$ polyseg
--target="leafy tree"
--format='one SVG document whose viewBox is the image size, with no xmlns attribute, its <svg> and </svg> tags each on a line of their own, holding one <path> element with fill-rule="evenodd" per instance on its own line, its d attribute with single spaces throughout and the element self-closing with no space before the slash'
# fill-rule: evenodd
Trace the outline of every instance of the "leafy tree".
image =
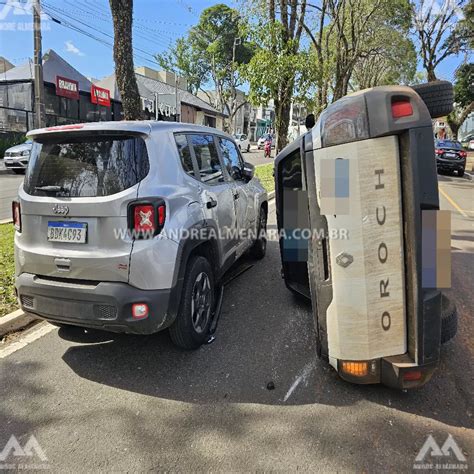
<svg viewBox="0 0 474 474">
<path fill-rule="evenodd" d="M 458 22 L 463 13 L 462 8 L 465 4 L 465 0 L 444 0 L 440 6 L 435 0 L 420 0 L 413 4 L 413 19 L 420 50 L 423 66 L 427 73 L 428 82 L 437 80 L 436 71 L 436 67 L 445 59 L 450 56 L 455 55 L 467 50 L 467 39 L 465 33 L 458 27 Z"/>
<path fill-rule="evenodd" d="M 455 106 L 453 112 L 448 117 L 448 123 L 455 138 L 457 138 L 459 129 L 464 122 L 471 113 L 474 112 L 474 88 L 472 83 L 474 76 L 474 63 L 462 64 L 457 70 L 455 75 L 454 92 L 454 98 Z"/>
<path fill-rule="evenodd" d="M 161 66 L 175 71 L 187 79 L 191 90 L 195 93 L 199 90 L 205 91 L 204 87 L 211 82 L 214 87 L 214 93 L 208 93 L 208 98 L 211 103 L 222 112 L 229 110 L 230 125 L 236 113 L 243 104 L 237 104 L 237 88 L 244 82 L 239 73 L 239 66 L 248 62 L 253 54 L 253 48 L 248 39 L 248 26 L 237 10 L 231 8 L 223 4 L 218 4 L 204 10 L 201 15 L 198 24 L 191 28 L 186 38 L 178 40 L 174 47 L 164 54 L 156 54 L 157 59 Z"/>
<path fill-rule="evenodd" d="M 250 61 L 245 67 L 241 68 L 250 85 L 250 100 L 254 103 L 264 105 L 272 98 L 275 106 L 275 126 L 277 138 L 277 152 L 285 147 L 288 141 L 287 137 L 290 120 L 291 103 L 297 89 L 300 78 L 304 73 L 305 66 L 304 61 L 305 55 L 300 52 L 300 43 L 303 31 L 303 25 L 306 12 L 306 0 L 280 0 L 277 7 L 277 0 L 269 0 L 269 2 L 259 2 L 256 14 L 258 22 L 253 31 L 255 43 L 260 46 Z"/>
<path fill-rule="evenodd" d="M 134 69 L 133 58 L 132 36 L 133 0 L 109 0 L 113 22 L 114 32 L 114 58 L 116 79 L 122 102 L 123 111 L 125 120 L 138 120 L 142 117 L 140 98 Z"/>
<path fill-rule="evenodd" d="M 208 65 L 205 61 L 192 47 L 187 38 L 179 38 L 176 42 L 174 46 L 164 53 L 159 53 L 154 56 L 162 68 L 165 70 L 173 72 L 179 76 L 185 78 L 187 82 L 187 91 L 196 95 L 202 88 L 204 84 L 208 82 L 210 78 Z"/>
<path fill-rule="evenodd" d="M 317 11 L 316 15 L 304 25 L 311 42 L 309 66 L 312 69 L 307 81 L 316 84 L 314 110 L 318 114 L 332 101 L 336 100 L 347 94 L 351 90 L 385 84 L 404 83 L 412 81 L 416 71 L 416 54 L 413 43 L 407 38 L 411 22 L 411 8 L 408 0 L 321 0 L 318 6 L 311 4 Z"/>
</svg>

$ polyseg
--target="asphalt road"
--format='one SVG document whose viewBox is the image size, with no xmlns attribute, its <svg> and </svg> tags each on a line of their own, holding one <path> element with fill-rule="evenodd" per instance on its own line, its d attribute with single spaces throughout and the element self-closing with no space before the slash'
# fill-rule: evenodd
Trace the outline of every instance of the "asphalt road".
<svg viewBox="0 0 474 474">
<path fill-rule="evenodd" d="M 24 177 L 23 175 L 18 175 L 11 173 L 13 174 L 0 174 L 0 221 L 11 218 L 12 214 L 11 206 L 11 202 L 17 197 L 19 185 L 23 181 Z"/>
<path fill-rule="evenodd" d="M 400 392 L 380 386 L 357 386 L 342 382 L 330 367 L 315 356 L 313 325 L 310 307 L 294 298 L 286 289 L 279 275 L 280 263 L 277 242 L 269 242 L 267 257 L 226 286 L 223 310 L 215 342 L 193 353 L 181 353 L 173 347 L 166 333 L 148 337 L 121 336 L 55 328 L 12 354 L 5 356 L 12 344 L 24 342 L 50 330 L 45 324 L 0 349 L 0 449 L 14 433 L 22 447 L 33 433 L 47 457 L 44 463 L 36 457 L 7 458 L 7 462 L 33 463 L 59 471 L 196 471 L 299 470 L 324 472 L 367 471 L 411 471 L 416 456 L 430 433 L 441 446 L 450 433 L 467 456 L 470 470 L 474 469 L 473 370 L 474 337 L 472 328 L 474 249 L 473 207 L 474 183 L 460 178 L 440 177 L 441 187 L 448 198 L 441 197 L 442 208 L 453 210 L 453 296 L 460 311 L 460 329 L 456 339 L 443 347 L 440 368 L 428 385 L 416 391 Z M 266 389 L 270 380 L 276 385 L 274 390 Z M 275 225 L 273 205 L 270 224 Z"/>
</svg>

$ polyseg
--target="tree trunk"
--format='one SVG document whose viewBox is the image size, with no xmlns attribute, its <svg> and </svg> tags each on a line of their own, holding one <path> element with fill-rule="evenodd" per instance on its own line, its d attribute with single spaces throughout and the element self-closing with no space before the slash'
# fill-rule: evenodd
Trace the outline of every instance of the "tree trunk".
<svg viewBox="0 0 474 474">
<path fill-rule="evenodd" d="M 285 98 L 282 100 L 275 100 L 275 130 L 277 138 L 276 148 L 276 152 L 279 153 L 288 143 L 288 132 L 290 120 L 291 103 L 291 99 Z M 285 94 L 287 97 L 291 97 L 291 94 Z"/>
<path fill-rule="evenodd" d="M 116 82 L 120 93 L 125 120 L 138 120 L 142 118 L 140 98 L 134 69 L 132 39 L 132 30 L 133 0 L 109 0 L 113 20 L 114 34 L 114 55 Z"/>
<path fill-rule="evenodd" d="M 433 82 L 438 80 L 436 75 L 435 73 L 435 69 L 432 64 L 430 64 L 426 67 L 427 73 L 427 78 L 428 82 Z"/>
</svg>

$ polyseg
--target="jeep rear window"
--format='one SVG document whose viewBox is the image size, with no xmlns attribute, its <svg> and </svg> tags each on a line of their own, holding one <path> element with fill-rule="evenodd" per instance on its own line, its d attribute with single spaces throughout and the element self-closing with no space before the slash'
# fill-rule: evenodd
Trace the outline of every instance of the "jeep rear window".
<svg viewBox="0 0 474 474">
<path fill-rule="evenodd" d="M 139 136 L 122 135 L 118 136 L 101 135 L 72 137 L 69 135 L 57 138 L 46 137 L 34 143 L 24 185 L 25 192 L 31 195 L 40 196 L 85 197 L 107 196 L 118 193 L 133 186 L 142 180 L 148 174 L 149 168 L 148 156 L 145 141 Z"/>
</svg>

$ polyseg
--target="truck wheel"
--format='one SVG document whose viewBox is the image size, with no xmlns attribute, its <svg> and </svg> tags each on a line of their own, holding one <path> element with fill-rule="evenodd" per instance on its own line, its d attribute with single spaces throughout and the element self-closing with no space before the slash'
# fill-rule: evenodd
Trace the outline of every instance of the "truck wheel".
<svg viewBox="0 0 474 474">
<path fill-rule="evenodd" d="M 257 238 L 250 250 L 251 256 L 259 260 L 264 258 L 266 253 L 267 239 L 266 231 L 267 229 L 267 214 L 264 208 L 262 207 L 259 214 L 259 219 L 257 233 Z"/>
<path fill-rule="evenodd" d="M 442 117 L 448 115 L 453 109 L 454 96 L 452 83 L 448 81 L 434 81 L 428 83 L 411 86 L 419 95 L 426 105 L 432 118 Z"/>
<path fill-rule="evenodd" d="M 443 344 L 447 342 L 453 338 L 457 334 L 457 329 L 458 317 L 456 307 L 452 301 L 447 297 L 443 293 L 441 296 L 441 343 Z"/>
<path fill-rule="evenodd" d="M 175 321 L 169 330 L 172 341 L 178 347 L 185 350 L 192 350 L 197 349 L 207 340 L 212 313 L 214 300 L 214 279 L 212 269 L 207 259 L 201 256 L 191 257 L 186 269 L 186 275 L 183 284 L 180 307 Z"/>
</svg>

